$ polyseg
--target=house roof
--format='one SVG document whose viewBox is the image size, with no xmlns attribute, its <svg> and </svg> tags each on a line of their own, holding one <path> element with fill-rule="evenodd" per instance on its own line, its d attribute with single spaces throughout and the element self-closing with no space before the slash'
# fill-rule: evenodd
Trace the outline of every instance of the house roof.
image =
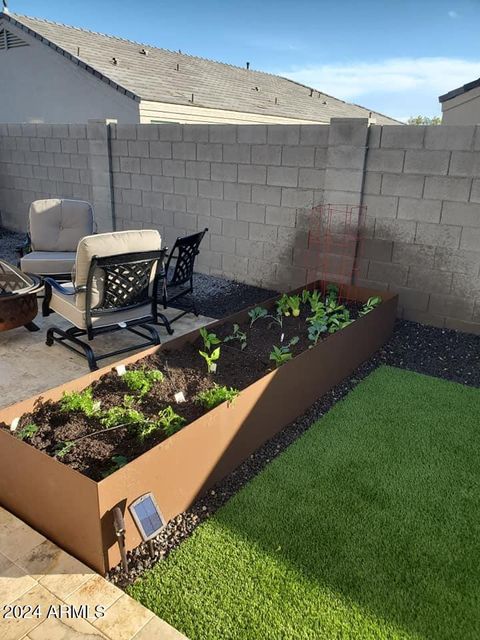
<svg viewBox="0 0 480 640">
<path fill-rule="evenodd" d="M 439 102 L 442 103 L 446 101 L 468 92 L 473 89 L 480 87 L 480 78 L 453 90 L 452 90 L 445 94 L 439 96 Z"/>
<path fill-rule="evenodd" d="M 379 124 L 399 124 L 396 120 L 354 104 L 348 103 L 283 77 L 250 69 L 243 68 L 94 32 L 39 19 L 8 13 L 0 14 L 0 18 L 4 18 L 29 33 L 99 78 L 133 99 L 245 112 L 324 122 L 329 122 L 332 117 L 366 117 L 371 114 Z"/>
</svg>

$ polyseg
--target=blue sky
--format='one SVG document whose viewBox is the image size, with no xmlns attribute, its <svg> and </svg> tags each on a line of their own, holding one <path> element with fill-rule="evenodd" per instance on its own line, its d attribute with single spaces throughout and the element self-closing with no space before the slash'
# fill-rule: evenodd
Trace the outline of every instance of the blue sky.
<svg viewBox="0 0 480 640">
<path fill-rule="evenodd" d="M 362 2 L 353 0 L 175 0 L 136 0 L 8 0 L 11 11 L 86 28 L 241 66 L 250 61 L 252 68 L 284 75 L 335 96 L 402 119 L 419 114 L 432 116 L 441 113 L 437 96 L 480 76 L 480 53 L 478 28 L 480 24 L 480 0 L 416 0 L 390 0 Z"/>
</svg>

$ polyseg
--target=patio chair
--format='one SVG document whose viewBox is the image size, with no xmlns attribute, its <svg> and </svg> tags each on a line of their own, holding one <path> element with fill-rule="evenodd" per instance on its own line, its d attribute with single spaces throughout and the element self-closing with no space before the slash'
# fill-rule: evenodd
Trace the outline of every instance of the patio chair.
<svg viewBox="0 0 480 640">
<path fill-rule="evenodd" d="M 30 273 L 41 276 L 52 276 L 59 280 L 70 280 L 78 243 L 84 237 L 94 233 L 94 225 L 93 208 L 88 202 L 65 199 L 48 199 L 33 201 L 29 210 L 29 229 L 25 243 L 16 249 L 20 256 L 19 266 L 23 272 Z"/>
<path fill-rule="evenodd" d="M 177 238 L 167 260 L 161 277 L 162 283 L 160 294 L 160 302 L 165 310 L 170 307 L 171 303 L 188 294 L 192 294 L 191 305 L 189 309 L 183 310 L 176 316 L 168 320 L 163 315 L 159 314 L 161 321 L 157 321 L 164 326 L 170 335 L 173 334 L 172 323 L 192 311 L 198 317 L 198 313 L 193 294 L 193 275 L 196 256 L 199 254 L 199 246 L 208 229 L 206 228 L 202 231 L 186 236 Z"/>
<path fill-rule="evenodd" d="M 158 332 L 146 323 L 157 324 L 157 268 L 165 258 L 166 250 L 161 248 L 161 239 L 157 230 L 141 230 L 106 233 L 84 237 L 79 243 L 76 256 L 74 281 L 63 285 L 50 277 L 45 278 L 45 297 L 43 305 L 43 316 L 55 311 L 73 325 L 67 331 L 55 326 L 47 330 L 46 344 L 50 346 L 57 342 L 87 358 L 90 370 L 96 370 L 98 360 L 160 343 Z M 90 342 L 98 335 L 124 329 L 145 339 L 144 342 L 98 355 L 94 353 L 92 347 L 80 338 L 85 335 Z"/>
</svg>

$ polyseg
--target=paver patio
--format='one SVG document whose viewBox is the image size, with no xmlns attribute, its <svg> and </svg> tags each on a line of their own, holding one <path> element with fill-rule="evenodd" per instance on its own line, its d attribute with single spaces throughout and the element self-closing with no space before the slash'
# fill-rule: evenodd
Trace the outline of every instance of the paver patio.
<svg viewBox="0 0 480 640">
<path fill-rule="evenodd" d="M 185 637 L 116 587 L 55 545 L 4 509 L 0 508 L 0 603 L 1 607 L 0 636 L 3 640 L 74 640 L 78 639 L 143 640 L 185 640 Z M 14 605 L 38 607 L 38 613 L 31 617 L 5 619 L 6 605 Z M 77 607 L 81 605 L 89 605 L 89 618 L 68 618 L 66 613 L 71 605 Z M 105 616 L 95 619 L 94 610 L 97 605 L 105 606 Z M 61 618 L 53 617 L 53 611 L 57 612 L 62 605 L 64 614 Z"/>
</svg>

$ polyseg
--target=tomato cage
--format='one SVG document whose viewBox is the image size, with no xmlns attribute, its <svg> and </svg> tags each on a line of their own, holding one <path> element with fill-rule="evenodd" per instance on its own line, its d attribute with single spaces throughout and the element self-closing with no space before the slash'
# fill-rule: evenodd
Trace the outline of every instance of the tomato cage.
<svg viewBox="0 0 480 640">
<path fill-rule="evenodd" d="M 307 268 L 306 278 L 307 282 L 317 279 L 327 282 L 334 282 L 339 288 L 339 298 L 345 299 L 347 286 L 353 283 L 360 267 L 361 247 L 361 231 L 365 228 L 366 206 L 362 205 L 357 206 L 341 204 L 320 204 L 301 212 L 306 223 L 307 235 L 307 249 L 302 255 L 303 266 Z"/>
</svg>

